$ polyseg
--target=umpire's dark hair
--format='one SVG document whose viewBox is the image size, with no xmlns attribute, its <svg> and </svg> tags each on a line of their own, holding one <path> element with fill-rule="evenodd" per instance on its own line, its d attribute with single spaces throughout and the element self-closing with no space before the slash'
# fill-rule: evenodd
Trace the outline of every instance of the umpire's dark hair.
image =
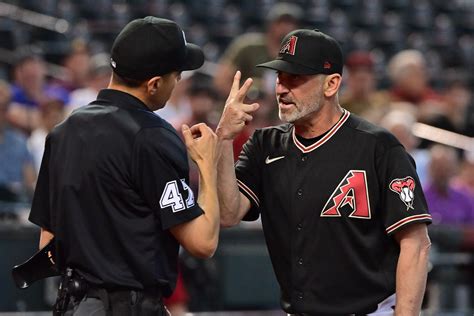
<svg viewBox="0 0 474 316">
<path fill-rule="evenodd" d="M 121 76 L 115 72 L 112 72 L 112 78 L 113 82 L 130 88 L 136 88 L 140 86 L 145 82 L 149 80 L 151 78 L 141 80 L 130 78 L 126 78 L 128 77 Z"/>
</svg>

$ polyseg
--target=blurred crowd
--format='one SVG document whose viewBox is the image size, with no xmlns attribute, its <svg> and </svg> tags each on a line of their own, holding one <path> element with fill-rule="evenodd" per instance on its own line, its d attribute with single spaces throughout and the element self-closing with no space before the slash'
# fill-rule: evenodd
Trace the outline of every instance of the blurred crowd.
<svg viewBox="0 0 474 316">
<path fill-rule="evenodd" d="M 466 66 L 456 67 L 439 65 L 440 69 L 431 68 L 432 61 L 419 45 L 405 45 L 385 56 L 386 62 L 381 69 L 379 47 L 350 45 L 346 52 L 342 93 L 338 96 L 340 104 L 352 113 L 359 115 L 388 129 L 398 138 L 415 160 L 433 220 L 431 231 L 434 244 L 440 251 L 474 253 L 474 105 L 472 76 L 466 75 Z M 53 75 L 51 71 L 51 59 L 33 44 L 14 48 L 11 63 L 0 63 L 4 75 L 0 82 L 0 201 L 7 203 L 27 203 L 31 200 L 47 134 L 73 110 L 94 100 L 98 91 L 107 87 L 111 71 L 107 49 L 99 50 L 88 42 L 87 37 L 70 38 L 62 55 L 54 61 L 59 63 L 61 71 Z M 236 157 L 243 144 L 255 129 L 279 123 L 274 91 L 275 73 L 255 65 L 277 56 L 281 38 L 295 28 L 309 26 L 308 13 L 315 14 L 314 9 L 327 1 L 306 1 L 306 7 L 297 1 L 290 4 L 270 1 L 271 5 L 258 26 L 243 30 L 228 42 L 220 53 L 209 58 L 202 70 L 184 74 L 167 105 L 156 112 L 179 130 L 181 125 L 203 122 L 214 128 L 217 123 L 235 71 L 242 70 L 243 78 L 254 77 L 254 84 L 248 95 L 249 101 L 260 103 L 260 108 L 233 146 Z M 319 21 L 319 28 L 337 38 L 337 28 L 329 20 L 327 26 Z M 469 270 L 462 266 L 464 280 L 474 280 L 472 261 Z M 193 24 L 174 11 L 170 13 L 167 17 Z M 196 169 L 192 169 L 191 183 L 197 190 L 198 176 Z M 181 303 L 188 301 L 185 290 L 181 288 Z M 473 46 L 466 65 L 474 63 Z M 147 15 L 161 9 L 150 5 Z M 435 80 L 431 78 L 435 69 L 442 74 Z M 171 4 L 165 1 L 155 1 L 156 6 Z M 192 5 L 184 6 L 186 2 L 178 2 L 190 12 Z M 195 37 L 199 29 L 188 29 Z M 337 1 L 346 4 L 355 1 Z M 427 1 L 417 1 L 416 5 L 422 4 Z M 330 19 L 335 19 L 333 11 Z"/>
</svg>

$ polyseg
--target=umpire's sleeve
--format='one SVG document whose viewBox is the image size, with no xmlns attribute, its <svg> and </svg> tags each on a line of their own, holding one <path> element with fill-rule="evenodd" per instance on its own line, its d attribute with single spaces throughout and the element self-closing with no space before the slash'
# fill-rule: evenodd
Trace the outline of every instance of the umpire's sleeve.
<svg viewBox="0 0 474 316">
<path fill-rule="evenodd" d="M 36 186 L 31 209 L 29 216 L 29 221 L 49 231 L 54 233 L 52 213 L 50 205 L 51 191 L 49 178 L 50 176 L 49 168 L 51 148 L 51 141 L 50 136 L 47 136 L 45 144 L 45 148 L 42 160 L 39 174 Z"/>
<path fill-rule="evenodd" d="M 186 150 L 180 138 L 174 133 L 165 128 L 146 128 L 137 135 L 135 140 L 132 161 L 132 178 L 139 193 L 147 204 L 156 214 L 162 229 L 166 230 L 173 226 L 189 221 L 204 213 L 197 203 L 197 198 L 189 185 L 189 168 Z"/>
</svg>

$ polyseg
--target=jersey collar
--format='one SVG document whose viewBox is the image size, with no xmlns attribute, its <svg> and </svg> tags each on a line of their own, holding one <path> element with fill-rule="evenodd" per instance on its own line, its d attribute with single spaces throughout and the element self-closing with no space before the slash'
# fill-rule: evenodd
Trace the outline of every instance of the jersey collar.
<svg viewBox="0 0 474 316">
<path fill-rule="evenodd" d="M 123 91 L 112 89 L 104 89 L 99 91 L 97 98 L 97 100 L 101 100 L 104 104 L 108 104 L 116 106 L 122 108 L 146 110 L 147 111 L 152 112 L 141 100 L 130 94 Z"/>
<path fill-rule="evenodd" d="M 339 120 L 326 134 L 326 135 L 311 145 L 307 146 L 303 145 L 297 138 L 295 133 L 295 129 L 293 126 L 292 135 L 293 141 L 294 143 L 300 151 L 304 153 L 308 153 L 312 151 L 321 146 L 331 138 L 347 120 L 350 116 L 350 112 L 344 109 L 344 113 L 343 114 Z"/>
</svg>

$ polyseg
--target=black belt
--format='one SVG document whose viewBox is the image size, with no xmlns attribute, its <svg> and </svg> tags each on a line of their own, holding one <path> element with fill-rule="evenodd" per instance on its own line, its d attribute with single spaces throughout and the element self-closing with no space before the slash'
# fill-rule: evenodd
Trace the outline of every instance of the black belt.
<svg viewBox="0 0 474 316">
<path fill-rule="evenodd" d="M 160 288 L 156 288 L 141 290 L 119 289 L 107 289 L 93 286 L 89 286 L 86 293 L 86 297 L 96 298 L 102 301 L 106 311 L 106 315 L 120 315 L 118 316 L 127 315 L 167 315 L 162 298 L 162 292 Z"/>
<path fill-rule="evenodd" d="M 133 297 L 134 295 L 141 294 L 147 297 L 158 299 L 162 299 L 162 292 L 160 288 L 154 288 L 141 290 L 121 289 L 122 288 L 115 289 L 111 289 L 99 287 L 94 286 L 89 284 L 86 293 L 88 297 L 100 298 L 101 294 L 105 292 L 109 294 L 115 295 L 119 297 Z"/>
<path fill-rule="evenodd" d="M 353 313 L 351 313 L 347 315 L 342 315 L 345 316 L 365 316 L 376 311 L 378 307 L 378 305 L 377 305 L 364 309 L 364 311 Z M 319 314 L 300 313 L 295 313 L 291 314 L 288 315 L 292 316 L 318 316 Z M 320 315 L 322 316 L 322 314 Z"/>
<path fill-rule="evenodd" d="M 289 314 L 287 315 L 294 316 L 318 316 L 314 314 L 302 313 L 297 313 L 295 314 Z M 347 315 L 342 315 L 345 316 L 368 316 L 366 315 L 371 313 L 352 313 Z"/>
</svg>

